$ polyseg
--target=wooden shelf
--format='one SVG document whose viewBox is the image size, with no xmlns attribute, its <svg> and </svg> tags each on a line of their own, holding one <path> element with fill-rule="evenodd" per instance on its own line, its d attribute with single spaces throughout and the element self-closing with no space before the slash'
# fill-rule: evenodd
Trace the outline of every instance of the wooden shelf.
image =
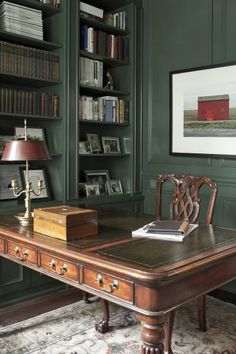
<svg viewBox="0 0 236 354">
<path fill-rule="evenodd" d="M 84 13 L 81 13 L 80 16 L 80 20 L 81 22 L 97 28 L 109 33 L 119 35 L 128 35 L 129 33 L 128 31 L 121 29 L 105 23 L 102 19 L 100 21 L 96 19 L 91 16 Z"/>
<path fill-rule="evenodd" d="M 125 96 L 129 95 L 129 92 L 126 91 L 112 90 L 105 88 L 96 87 L 82 84 L 80 84 L 80 90 L 85 94 L 94 94 L 97 96 L 109 95 L 110 96 Z"/>
<path fill-rule="evenodd" d="M 80 120 L 79 119 L 80 123 L 89 124 L 107 125 L 122 126 L 128 126 L 129 124 L 129 122 L 120 123 L 116 122 L 107 122 L 103 121 L 91 120 Z"/>
<path fill-rule="evenodd" d="M 129 61 L 123 60 L 114 59 L 103 56 L 96 54 L 92 53 L 82 50 L 80 50 L 80 54 L 81 56 L 89 58 L 94 60 L 103 61 L 103 63 L 110 67 L 114 67 L 126 65 L 129 65 L 130 63 Z"/>
<path fill-rule="evenodd" d="M 39 87 L 44 87 L 56 85 L 63 83 L 61 81 L 49 80 L 42 79 L 25 76 L 13 73 L 8 73 L 0 71 L 0 76 L 1 82 L 12 84 L 14 85 L 19 84 L 22 86 Z"/>
<path fill-rule="evenodd" d="M 5 31 L 0 30 L 0 39 L 6 41 L 15 43 L 40 49 L 49 50 L 54 50 L 58 49 L 62 47 L 62 45 L 60 44 L 55 43 L 42 40 L 38 40 L 31 37 L 26 36 L 16 33 Z"/>
<path fill-rule="evenodd" d="M 43 116 L 24 114 L 10 113 L 0 112 L 0 117 L 2 117 L 10 119 L 19 119 L 40 120 L 61 120 L 61 117 Z"/>
</svg>

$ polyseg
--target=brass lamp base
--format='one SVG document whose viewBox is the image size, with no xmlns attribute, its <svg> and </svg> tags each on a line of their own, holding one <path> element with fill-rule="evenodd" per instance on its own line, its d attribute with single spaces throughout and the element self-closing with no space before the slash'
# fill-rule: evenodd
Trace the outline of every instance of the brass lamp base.
<svg viewBox="0 0 236 354">
<path fill-rule="evenodd" d="M 15 215 L 15 216 L 19 221 L 19 223 L 23 226 L 29 226 L 33 224 L 33 215 L 31 212 L 30 216 L 25 216 L 22 212 L 22 214 Z"/>
</svg>

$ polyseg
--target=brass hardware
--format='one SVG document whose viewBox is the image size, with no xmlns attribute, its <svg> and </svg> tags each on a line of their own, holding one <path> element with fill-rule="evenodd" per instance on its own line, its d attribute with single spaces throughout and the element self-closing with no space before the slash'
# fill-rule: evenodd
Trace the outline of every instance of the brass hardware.
<svg viewBox="0 0 236 354">
<path fill-rule="evenodd" d="M 119 287 L 119 282 L 116 280 L 112 280 L 109 285 L 109 288 L 105 288 L 104 286 L 104 282 L 103 278 L 101 274 L 97 274 L 96 277 L 96 281 L 101 288 L 103 288 L 103 290 L 109 293 L 113 293 L 116 289 L 117 291 Z"/>
<path fill-rule="evenodd" d="M 54 269 L 56 268 L 56 263 L 54 259 L 52 259 L 49 263 L 49 264 L 53 270 Z"/>
<path fill-rule="evenodd" d="M 66 264 L 63 264 L 60 268 L 60 272 L 59 273 L 60 275 L 64 275 L 65 272 L 67 272 L 68 268 Z"/>
<path fill-rule="evenodd" d="M 26 261 L 26 260 L 29 255 L 29 251 L 26 249 L 23 253 L 22 255 L 23 257 L 20 256 L 20 249 L 17 245 L 15 248 L 15 252 L 16 258 L 20 261 Z"/>
</svg>

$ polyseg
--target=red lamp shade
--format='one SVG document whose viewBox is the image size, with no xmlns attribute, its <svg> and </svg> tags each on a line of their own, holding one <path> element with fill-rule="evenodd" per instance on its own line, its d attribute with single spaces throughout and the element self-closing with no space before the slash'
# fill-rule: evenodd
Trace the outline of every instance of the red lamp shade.
<svg viewBox="0 0 236 354">
<path fill-rule="evenodd" d="M 7 143 L 6 144 L 1 160 L 6 161 L 12 161 L 33 160 L 50 160 L 51 158 L 50 154 L 49 154 L 45 141 L 27 140 L 14 140 L 16 141 L 11 141 Z"/>
</svg>

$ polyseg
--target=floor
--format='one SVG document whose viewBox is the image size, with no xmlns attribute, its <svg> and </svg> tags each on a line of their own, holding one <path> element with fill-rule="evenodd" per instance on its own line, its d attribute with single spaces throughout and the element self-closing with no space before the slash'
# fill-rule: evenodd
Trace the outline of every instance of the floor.
<svg viewBox="0 0 236 354">
<path fill-rule="evenodd" d="M 38 315 L 61 307 L 78 301 L 83 298 L 83 293 L 79 290 L 69 287 L 68 289 L 59 291 L 58 292 L 46 295 L 30 300 L 14 305 L 0 309 L 0 323 L 4 326 L 19 322 Z"/>
</svg>

